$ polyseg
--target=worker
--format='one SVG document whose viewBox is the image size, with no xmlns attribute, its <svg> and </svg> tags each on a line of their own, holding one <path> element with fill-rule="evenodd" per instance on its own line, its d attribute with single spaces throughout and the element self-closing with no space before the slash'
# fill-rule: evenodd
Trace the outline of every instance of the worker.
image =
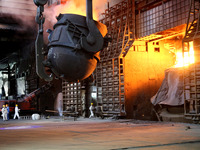
<svg viewBox="0 0 200 150">
<path fill-rule="evenodd" d="M 94 111 L 93 113 L 94 109 L 93 103 L 92 102 L 90 108 L 89 106 L 90 114 L 89 118 L 94 117 Z"/>
<path fill-rule="evenodd" d="M 7 120 L 9 120 L 9 115 L 10 109 L 9 111 L 9 106 L 10 105 L 6 104 L 7 112 Z"/>
<path fill-rule="evenodd" d="M 20 119 L 19 114 L 20 108 L 19 110 L 17 103 L 15 107 L 15 112 L 13 120 L 14 119 L 15 119 L 17 115 L 18 119 Z"/>
<path fill-rule="evenodd" d="M 5 105 L 3 105 L 2 112 L 3 121 L 6 121 L 7 119 L 7 107 L 6 109 Z"/>
</svg>

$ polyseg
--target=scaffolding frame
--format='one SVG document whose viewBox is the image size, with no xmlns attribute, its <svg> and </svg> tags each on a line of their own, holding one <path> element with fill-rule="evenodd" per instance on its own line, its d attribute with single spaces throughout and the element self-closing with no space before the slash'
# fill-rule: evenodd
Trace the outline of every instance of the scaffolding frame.
<svg viewBox="0 0 200 150">
<path fill-rule="evenodd" d="M 108 36 L 112 38 L 112 42 L 108 46 L 108 47 L 103 50 L 100 55 L 101 59 L 97 66 L 95 71 L 96 76 L 97 96 L 97 105 L 102 107 L 103 112 L 108 113 L 112 115 L 124 116 L 126 115 L 125 108 L 125 98 L 124 75 L 124 58 L 128 52 L 134 41 L 135 37 L 135 1 L 125 0 L 111 7 L 109 7 L 105 10 L 104 17 L 101 22 L 107 25 L 108 31 Z"/>
<path fill-rule="evenodd" d="M 184 115 L 190 119 L 195 120 L 200 120 L 200 62 L 196 59 L 194 64 L 190 65 L 184 69 L 183 76 L 183 83 L 184 101 Z M 190 0 L 190 8 L 188 17 L 186 30 L 184 39 L 183 40 L 183 47 L 182 45 L 183 53 L 183 57 L 185 52 L 189 52 L 189 42 L 193 41 L 194 46 L 195 58 L 199 58 L 198 54 L 200 50 L 200 43 L 195 43 L 195 40 L 200 38 L 200 28 L 199 24 L 200 18 L 200 11 L 199 13 L 200 5 L 200 1 L 198 0 Z"/>
</svg>

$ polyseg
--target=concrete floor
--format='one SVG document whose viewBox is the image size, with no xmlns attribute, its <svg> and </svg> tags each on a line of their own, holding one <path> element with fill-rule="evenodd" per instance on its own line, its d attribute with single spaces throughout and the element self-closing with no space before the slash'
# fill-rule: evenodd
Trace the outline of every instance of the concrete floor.
<svg viewBox="0 0 200 150">
<path fill-rule="evenodd" d="M 91 119 L 78 118 L 77 121 L 73 121 L 73 118 L 69 118 L 63 121 L 61 118 L 50 117 L 50 119 L 43 119 L 35 121 L 31 120 L 11 120 L 3 122 L 1 118 L 0 125 L 0 150 L 93 150 L 126 149 L 141 149 L 156 150 L 160 149 L 165 150 L 200 150 L 200 125 L 194 124 L 183 123 L 163 122 L 156 122 L 132 120 L 120 120 L 104 119 L 104 120 L 95 118 Z"/>
</svg>

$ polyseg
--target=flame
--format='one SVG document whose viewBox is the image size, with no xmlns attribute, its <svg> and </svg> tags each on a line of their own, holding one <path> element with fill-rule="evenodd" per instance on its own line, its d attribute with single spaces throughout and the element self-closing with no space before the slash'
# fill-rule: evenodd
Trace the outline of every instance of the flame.
<svg viewBox="0 0 200 150">
<path fill-rule="evenodd" d="M 86 16 L 86 1 L 74 0 L 62 0 L 60 5 L 57 5 L 54 10 L 54 16 L 58 16 L 60 13 L 63 14 L 67 13 L 70 14 L 76 14 L 84 16 Z M 98 12 L 97 10 L 93 8 L 93 18 L 94 20 L 98 20 Z"/>
<path fill-rule="evenodd" d="M 177 52 L 176 55 L 176 60 L 174 68 L 175 67 L 182 67 L 187 66 L 194 63 L 195 61 L 194 55 L 193 42 L 191 42 L 193 41 L 189 42 L 189 50 L 188 52 L 184 52 L 184 54 L 181 52 Z M 185 50 L 185 47 L 184 48 Z"/>
</svg>

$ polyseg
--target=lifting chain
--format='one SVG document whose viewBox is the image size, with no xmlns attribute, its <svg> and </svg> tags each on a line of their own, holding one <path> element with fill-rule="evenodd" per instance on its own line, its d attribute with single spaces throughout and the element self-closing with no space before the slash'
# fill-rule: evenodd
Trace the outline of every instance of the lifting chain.
<svg viewBox="0 0 200 150">
<path fill-rule="evenodd" d="M 46 4 L 48 0 L 33 0 L 35 4 L 36 6 L 37 4 L 37 13 L 35 19 L 36 22 L 39 26 L 39 31 L 42 32 L 43 32 L 43 25 L 45 21 L 45 18 L 43 16 L 44 9 L 44 5 Z"/>
</svg>

